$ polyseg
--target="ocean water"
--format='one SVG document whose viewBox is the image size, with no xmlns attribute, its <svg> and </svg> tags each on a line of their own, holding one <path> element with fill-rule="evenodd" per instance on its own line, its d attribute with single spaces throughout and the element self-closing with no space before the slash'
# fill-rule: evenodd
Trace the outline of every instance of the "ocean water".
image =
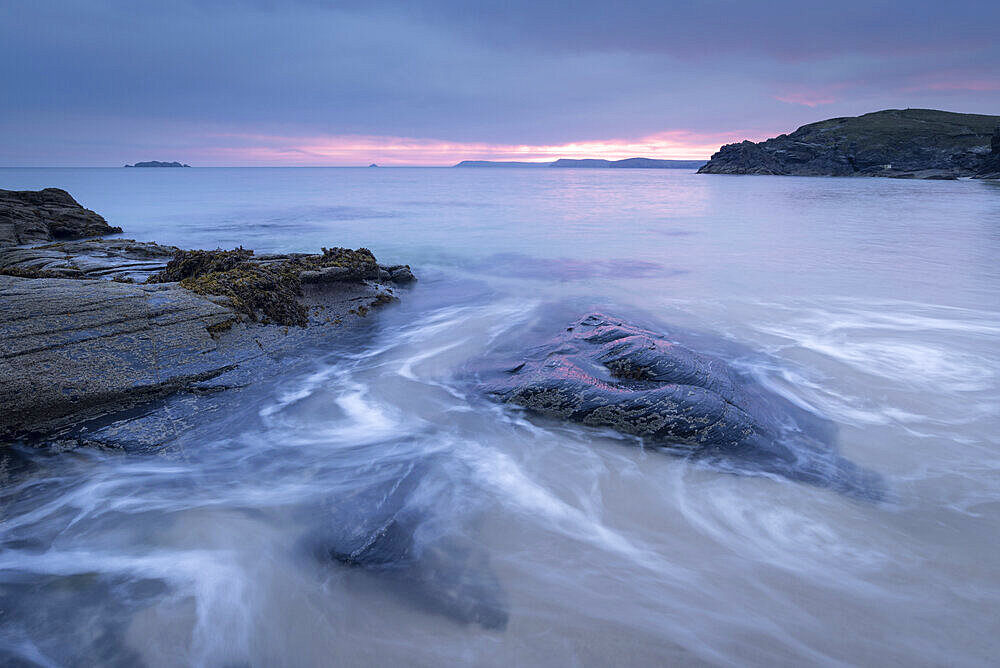
<svg viewBox="0 0 1000 668">
<path fill-rule="evenodd" d="M 0 656 L 13 665 L 204 665 L 208 666 L 447 665 L 995 665 L 1000 639 L 1000 183 L 852 179 L 701 176 L 676 170 L 411 169 L 0 169 L 0 188 L 62 187 L 134 238 L 203 249 L 241 245 L 261 251 L 314 251 L 322 246 L 368 246 L 383 263 L 410 263 L 420 280 L 351 341 L 334 339 L 240 394 L 205 424 L 195 424 L 162 456 L 81 449 L 65 453 L 8 448 L 0 478 Z M 774 476 L 727 469 L 653 450 L 615 433 L 535 417 L 484 398 L 476 371 L 496 350 L 539 330 L 557 334 L 578 316 L 596 310 L 690 337 L 772 392 L 836 424 L 841 454 L 885 479 L 887 499 L 873 503 Z M 404 493 L 423 570 L 365 570 L 316 557 L 314 546 L 368 518 L 377 502 Z"/>
</svg>

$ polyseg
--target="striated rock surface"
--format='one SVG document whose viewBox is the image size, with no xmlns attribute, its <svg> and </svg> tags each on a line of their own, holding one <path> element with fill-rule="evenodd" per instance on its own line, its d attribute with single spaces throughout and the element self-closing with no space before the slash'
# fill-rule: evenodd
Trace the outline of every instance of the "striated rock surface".
<svg viewBox="0 0 1000 668">
<path fill-rule="evenodd" d="M 498 399 L 543 414 L 596 427 L 606 427 L 643 438 L 647 444 L 718 461 L 737 470 L 773 473 L 858 497 L 877 500 L 884 494 L 880 478 L 836 454 L 831 424 L 738 374 L 722 360 L 699 353 L 655 333 L 601 314 L 591 314 L 577 321 L 522 362 L 516 364 L 486 390 Z"/>
<path fill-rule="evenodd" d="M 174 247 L 123 239 L 92 239 L 53 242 L 35 246 L 11 245 L 10 238 L 0 241 L 0 342 L 0 440 L 59 434 L 73 442 L 153 447 L 163 443 L 191 416 L 214 405 L 201 394 L 246 386 L 283 356 L 360 325 L 373 308 L 395 301 L 394 286 L 415 280 L 407 265 L 380 266 L 368 249 L 324 249 L 321 254 L 255 255 L 252 250 L 185 251 Z M 53 190 L 12 194 L 8 211 L 13 240 L 50 239 L 54 228 L 61 237 L 115 231 L 101 217 L 78 206 L 66 192 Z M 126 410 L 179 393 L 190 395 L 194 400 L 173 401 L 170 411 L 144 411 L 115 418 Z"/>
<path fill-rule="evenodd" d="M 233 320 L 232 310 L 201 298 L 175 285 L 149 286 L 94 280 L 34 279 L 0 276 L 0 334 L 5 342 L 0 355 L 0 373 L 5 381 L 0 387 L 0 435 L 30 430 L 46 431 L 83 417 L 92 417 L 102 409 L 123 408 L 182 388 L 188 383 L 217 375 L 247 356 L 238 354 L 213 354 L 220 348 L 211 335 L 211 329 Z"/>
<path fill-rule="evenodd" d="M 163 270 L 170 259 L 179 251 L 176 247 L 124 239 L 90 239 L 54 243 L 28 247 L 0 247 L 0 274 L 28 278 L 110 278 L 120 281 L 144 281 L 151 273 Z"/>
<path fill-rule="evenodd" d="M 0 275 L 0 374 L 5 380 L 0 391 L 0 437 L 11 437 L 29 432 L 46 433 L 182 390 L 203 387 L 205 381 L 239 369 L 243 385 L 275 354 L 327 336 L 366 317 L 371 309 L 395 300 L 391 283 L 377 280 L 384 271 L 375 266 L 375 280 L 357 278 L 326 285 L 288 283 L 296 289 L 250 280 L 236 293 L 227 294 L 225 289 L 188 289 L 183 282 L 127 283 L 159 267 L 161 276 L 175 259 L 193 253 L 150 244 L 111 242 L 106 250 L 96 241 L 87 243 L 88 258 L 98 257 L 97 268 L 90 271 L 91 261 L 58 249 L 64 256 L 49 259 L 48 272 L 64 271 L 74 279 Z M 275 266 L 285 266 L 289 256 L 263 256 L 241 266 L 235 276 L 273 275 Z M 193 273 L 194 277 L 219 285 L 224 272 Z M 0 250 L 0 265 L 10 253 L 19 258 L 26 249 Z M 92 276 L 124 274 L 129 278 L 103 281 Z M 324 256 L 292 256 L 295 263 Z M 199 252 L 208 255 L 228 255 L 234 251 Z M 54 250 L 42 248 L 39 253 L 48 258 Z"/>
<path fill-rule="evenodd" d="M 835 118 L 803 126 L 794 132 L 757 143 L 747 141 L 723 146 L 698 172 L 710 174 L 743 174 L 829 176 L 875 176 L 896 178 L 947 179 L 975 176 L 982 173 L 991 154 L 991 139 L 1000 117 L 920 109 L 880 111 L 856 117 Z"/>
<path fill-rule="evenodd" d="M 111 226 L 98 214 L 79 205 L 66 191 L 55 188 L 47 188 L 40 191 L 20 191 L 0 190 L 0 246 L 41 243 L 55 240 L 74 239 L 120 233 L 121 228 Z"/>
</svg>

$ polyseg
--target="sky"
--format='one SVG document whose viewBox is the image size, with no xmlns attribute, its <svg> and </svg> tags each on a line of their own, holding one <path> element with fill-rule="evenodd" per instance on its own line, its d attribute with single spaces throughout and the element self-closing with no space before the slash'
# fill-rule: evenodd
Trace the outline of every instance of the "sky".
<svg viewBox="0 0 1000 668">
<path fill-rule="evenodd" d="M 809 122 L 891 108 L 930 108 L 1000 115 L 1000 1 L 846 0 L 837 1 L 621 0 L 508 0 L 504 2 L 433 0 L 3 0 L 0 4 L 0 166 L 116 166 L 140 160 L 179 160 L 196 166 L 445 165 L 468 159 L 541 161 L 564 157 L 707 159 L 723 143 L 774 136 Z"/>
</svg>

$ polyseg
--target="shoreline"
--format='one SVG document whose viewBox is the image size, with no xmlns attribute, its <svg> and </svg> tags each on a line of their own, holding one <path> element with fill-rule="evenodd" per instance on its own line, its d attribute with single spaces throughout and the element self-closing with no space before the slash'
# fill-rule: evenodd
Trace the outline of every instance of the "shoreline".
<svg viewBox="0 0 1000 668">
<path fill-rule="evenodd" d="M 104 240 L 103 235 L 122 233 L 94 212 L 83 208 L 65 191 L 50 189 L 39 191 L 0 191 L 0 205 L 9 223 L 0 226 L 0 335 L 7 343 L 0 357 L 0 373 L 7 379 L 0 391 L 0 439 L 18 441 L 55 437 L 88 444 L 101 443 L 99 433 L 76 439 L 74 432 L 86 431 L 87 421 L 113 420 L 115 415 L 183 393 L 196 398 L 174 420 L 205 410 L 196 397 L 242 387 L 263 376 L 276 359 L 292 356 L 314 342 L 358 332 L 371 311 L 398 299 L 394 291 L 415 279 L 407 265 L 380 266 L 368 250 L 324 249 L 323 254 L 255 254 L 251 251 L 186 251 L 170 246 L 117 238 Z M 149 447 L 158 439 L 151 421 L 125 417 L 115 441 L 120 447 L 122 429 Z"/>
</svg>

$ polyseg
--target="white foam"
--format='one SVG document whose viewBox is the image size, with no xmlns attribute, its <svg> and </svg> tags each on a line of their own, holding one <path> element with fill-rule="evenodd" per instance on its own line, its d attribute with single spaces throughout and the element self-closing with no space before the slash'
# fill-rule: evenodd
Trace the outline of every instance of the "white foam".
<svg viewBox="0 0 1000 668">
<path fill-rule="evenodd" d="M 605 526 L 594 513 L 587 513 L 567 503 L 530 478 L 511 457 L 496 450 L 480 446 L 471 445 L 464 452 L 467 462 L 482 483 L 499 494 L 506 504 L 519 508 L 532 517 L 545 519 L 547 528 L 553 528 L 571 538 L 589 543 L 601 549 L 622 555 L 638 565 L 656 571 L 664 569 L 667 565 L 661 557 L 647 548 L 638 546 L 619 533 Z"/>
</svg>

